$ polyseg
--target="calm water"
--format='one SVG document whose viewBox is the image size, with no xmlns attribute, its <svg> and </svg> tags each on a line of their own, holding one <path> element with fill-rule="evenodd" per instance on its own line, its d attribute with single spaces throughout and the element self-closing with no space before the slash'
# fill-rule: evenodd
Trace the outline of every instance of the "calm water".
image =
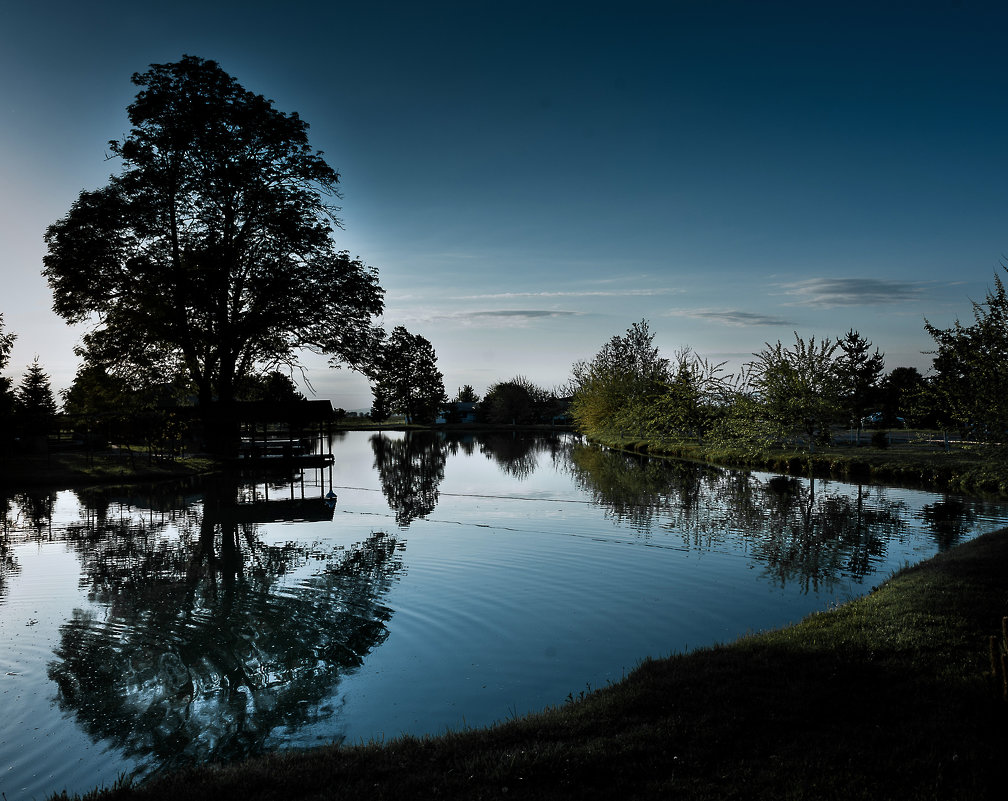
<svg viewBox="0 0 1008 801">
<path fill-rule="evenodd" d="M 646 655 L 660 656 L 793 621 L 866 592 L 901 566 L 1008 523 L 1008 507 L 976 500 L 904 490 L 792 479 L 630 457 L 585 446 L 574 436 L 539 438 L 505 435 L 459 439 L 356 432 L 335 439 L 336 466 L 287 483 L 0 495 L 4 524 L 0 542 L 0 790 L 12 801 L 110 783 L 123 774 L 140 776 L 196 760 L 226 759 L 267 749 L 475 727 L 552 704 L 625 675 Z"/>
</svg>

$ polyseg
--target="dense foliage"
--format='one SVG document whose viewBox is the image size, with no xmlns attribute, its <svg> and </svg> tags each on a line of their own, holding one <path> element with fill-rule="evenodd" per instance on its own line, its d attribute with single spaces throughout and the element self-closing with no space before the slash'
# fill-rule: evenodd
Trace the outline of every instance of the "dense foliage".
<svg viewBox="0 0 1008 801">
<path fill-rule="evenodd" d="M 639 425 L 646 417 L 645 408 L 661 395 L 670 378 L 670 366 L 668 360 L 660 356 L 658 348 L 654 344 L 655 334 L 645 319 L 629 328 L 624 335 L 613 336 L 591 361 L 575 363 L 572 368 L 571 393 L 571 414 L 576 423 L 586 432 L 633 422 Z"/>
<path fill-rule="evenodd" d="M 89 361 L 135 383 L 169 380 L 180 373 L 193 383 L 201 403 L 234 400 L 237 385 L 250 375 L 283 365 L 295 367 L 304 348 L 330 355 L 332 361 L 362 367 L 370 360 L 374 338 L 372 318 L 383 310 L 383 293 L 375 271 L 334 246 L 338 174 L 308 145 L 307 125 L 298 115 L 279 112 L 268 99 L 245 90 L 214 62 L 188 56 L 175 63 L 156 64 L 131 79 L 141 89 L 127 110 L 132 128 L 123 140 L 109 143 L 123 170 L 101 189 L 82 192 L 66 216 L 48 228 L 44 274 L 54 292 L 54 310 L 71 323 L 92 323 L 82 348 Z"/>
<path fill-rule="evenodd" d="M 926 329 L 938 345 L 934 355 L 934 371 L 933 392 L 951 423 L 965 435 L 981 441 L 1003 442 L 1008 431 L 1008 296 L 1000 276 L 995 273 L 994 288 L 989 290 L 983 303 L 973 302 L 973 325 L 964 325 L 957 319 L 951 328 L 939 329 L 926 320 Z"/>
<path fill-rule="evenodd" d="M 481 421 L 496 424 L 509 424 L 516 425 L 527 424 L 550 423 L 556 412 L 556 399 L 554 394 L 523 376 L 517 376 L 508 380 L 496 382 L 489 387 L 479 407 L 479 413 Z"/>
<path fill-rule="evenodd" d="M 433 423 L 445 399 L 445 393 L 442 374 L 437 368 L 436 354 L 430 341 L 419 335 L 411 334 L 404 326 L 396 326 L 378 348 L 378 354 L 372 369 L 372 391 L 374 399 L 371 416 L 377 420 L 384 420 L 392 413 L 403 414 L 409 423 Z"/>
<path fill-rule="evenodd" d="M 780 341 L 771 346 L 768 342 L 752 364 L 754 385 L 760 403 L 759 407 L 773 436 L 782 439 L 802 434 L 811 447 L 817 438 L 822 439 L 829 436 L 829 426 L 837 416 L 841 391 L 837 365 L 833 357 L 838 344 L 825 339 L 817 345 L 814 336 L 806 342 L 795 332 L 795 345 L 786 349 Z"/>
<path fill-rule="evenodd" d="M 831 425 L 859 424 L 865 411 L 882 401 L 881 380 L 884 356 L 855 330 L 838 340 L 805 340 L 795 332 L 795 344 L 770 343 L 736 374 L 726 374 L 723 363 L 712 363 L 685 346 L 666 359 L 654 344 L 655 335 L 645 320 L 634 324 L 624 335 L 611 338 L 591 361 L 577 363 L 572 367 L 571 414 L 580 431 L 596 436 L 626 436 L 665 442 L 696 442 L 756 448 L 772 444 L 801 443 L 812 449 L 817 441 L 829 441 Z M 909 403 L 910 392 L 892 384 L 890 400 Z"/>
<path fill-rule="evenodd" d="M 14 394 L 15 414 L 21 428 L 25 433 L 43 434 L 48 432 L 56 415 L 57 408 L 49 377 L 40 364 L 36 356 L 24 375 Z"/>
</svg>

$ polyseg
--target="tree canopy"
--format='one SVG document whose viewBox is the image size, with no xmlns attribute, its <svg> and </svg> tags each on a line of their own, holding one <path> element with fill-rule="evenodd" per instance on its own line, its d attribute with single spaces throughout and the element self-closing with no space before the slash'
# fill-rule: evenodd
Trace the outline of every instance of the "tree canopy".
<svg viewBox="0 0 1008 801">
<path fill-rule="evenodd" d="M 925 320 L 925 328 L 937 344 L 933 365 L 935 373 L 932 390 L 948 417 L 965 434 L 978 439 L 1003 442 L 1008 432 L 1008 295 L 1000 276 L 995 273 L 993 289 L 989 290 L 984 302 L 973 302 L 973 325 L 964 325 L 957 319 L 952 327 L 941 330 Z M 1006 272 L 1008 267 L 1001 265 Z"/>
<path fill-rule="evenodd" d="M 628 410 L 631 416 L 638 416 L 640 408 L 662 392 L 670 377 L 669 360 L 660 356 L 658 348 L 654 344 L 655 333 L 651 330 L 647 320 L 635 323 L 621 336 L 613 336 L 590 362 L 579 362 L 572 366 L 571 394 L 572 398 L 571 415 L 584 430 L 602 429 L 612 424 L 619 411 Z"/>
<path fill-rule="evenodd" d="M 371 357 L 376 332 L 371 320 L 383 310 L 383 294 L 376 271 L 335 246 L 339 174 L 308 144 L 307 125 L 297 114 L 278 111 L 270 100 L 248 91 L 212 61 L 186 55 L 179 62 L 154 65 L 131 79 L 141 89 L 127 111 L 132 128 L 122 141 L 110 141 L 111 152 L 123 165 L 104 188 L 82 192 L 66 216 L 47 228 L 43 273 L 54 291 L 54 310 L 70 322 L 92 324 L 82 344 L 89 360 L 123 376 L 166 378 L 182 372 L 196 388 L 200 403 L 232 400 L 241 379 L 282 366 L 299 367 L 299 353 L 305 349 L 329 355 L 331 363 L 363 368 Z"/>
<path fill-rule="evenodd" d="M 765 342 L 765 350 L 753 355 L 757 358 L 752 364 L 753 383 L 769 422 L 777 427 L 781 435 L 803 432 L 811 448 L 817 435 L 828 436 L 829 424 L 837 410 L 839 400 L 838 381 L 834 358 L 838 343 L 823 338 L 817 346 L 814 336 L 806 341 L 795 332 L 795 345 L 788 349 L 779 341 L 773 345 Z"/>
<path fill-rule="evenodd" d="M 14 393 L 15 411 L 23 427 L 31 433 L 45 433 L 57 412 L 57 408 L 49 377 L 45 372 L 36 356 L 24 375 Z"/>
<path fill-rule="evenodd" d="M 839 352 L 834 364 L 840 396 L 841 405 L 851 421 L 860 429 L 861 419 L 870 406 L 879 397 L 879 386 L 884 366 L 884 356 L 877 347 L 871 354 L 872 343 L 851 328 L 844 337 L 837 340 Z"/>
<path fill-rule="evenodd" d="M 396 326 L 380 347 L 373 374 L 373 414 L 383 419 L 391 412 L 404 414 L 408 422 L 429 423 L 434 421 L 445 398 L 443 375 L 437 368 L 436 354 L 430 341 L 419 335 L 411 334 L 404 326 Z"/>
</svg>

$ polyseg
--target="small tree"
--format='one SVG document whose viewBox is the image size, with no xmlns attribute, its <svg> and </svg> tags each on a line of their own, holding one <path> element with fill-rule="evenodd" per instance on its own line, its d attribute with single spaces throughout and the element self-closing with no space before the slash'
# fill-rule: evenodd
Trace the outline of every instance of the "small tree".
<svg viewBox="0 0 1008 801">
<path fill-rule="evenodd" d="M 475 403 L 479 402 L 479 396 L 471 385 L 467 384 L 460 388 L 459 387 L 455 400 L 456 402 L 471 403 Z"/>
<path fill-rule="evenodd" d="M 702 442 L 707 436 L 724 407 L 731 377 L 723 374 L 724 362 L 712 363 L 696 354 L 690 347 L 683 347 L 673 355 L 671 375 L 664 392 L 649 403 L 648 414 L 650 427 L 658 435 L 667 436 L 671 433 Z"/>
<path fill-rule="evenodd" d="M 525 424 L 543 422 L 549 407 L 551 396 L 549 392 L 523 376 L 517 376 L 509 380 L 495 383 L 491 385 L 479 407 L 479 415 L 484 421 L 497 424 Z"/>
<path fill-rule="evenodd" d="M 879 397 L 879 383 L 884 367 L 884 356 L 877 348 L 871 353 L 872 344 L 852 328 L 843 338 L 836 341 L 840 352 L 834 364 L 837 377 L 840 403 L 843 410 L 856 428 L 860 431 L 862 418 Z"/>
<path fill-rule="evenodd" d="M 670 378 L 669 361 L 660 355 L 647 321 L 643 320 L 629 327 L 625 335 L 612 337 L 590 362 L 578 362 L 573 365 L 570 389 L 572 398 L 571 414 L 580 429 L 587 433 L 601 432 L 619 423 L 621 417 L 639 424 L 647 402 L 662 393 Z"/>
<path fill-rule="evenodd" d="M 373 399 L 370 414 L 371 419 L 375 422 L 382 422 L 388 419 L 391 413 L 390 408 L 390 402 L 384 386 L 379 382 L 374 382 L 371 387 Z"/>
<path fill-rule="evenodd" d="M 1008 296 L 1000 277 L 995 273 L 994 290 L 989 290 L 983 303 L 973 302 L 974 323 L 966 327 L 957 319 L 952 327 L 940 330 L 925 319 L 925 329 L 937 343 L 933 364 L 935 375 L 931 387 L 940 407 L 944 409 L 963 434 L 981 440 L 1003 442 L 1008 432 Z"/>
<path fill-rule="evenodd" d="M 57 409 L 49 377 L 39 363 L 37 355 L 26 371 L 21 382 L 15 391 L 15 413 L 25 433 L 38 434 L 45 434 L 49 432 Z"/>
<path fill-rule="evenodd" d="M 817 345 L 814 336 L 806 343 L 795 331 L 795 345 L 788 350 L 779 340 L 774 346 L 767 343 L 764 350 L 754 355 L 756 359 L 751 365 L 753 385 L 761 402 L 761 411 L 769 425 L 774 426 L 781 437 L 786 438 L 799 434 L 804 435 L 811 451 L 817 438 L 825 438 L 829 433 L 829 426 L 840 405 L 837 376 L 833 356 L 838 343 L 824 339 Z"/>
<path fill-rule="evenodd" d="M 407 422 L 430 423 L 434 421 L 445 398 L 443 376 L 437 368 L 437 358 L 432 345 L 425 337 L 412 334 L 403 326 L 396 326 L 381 347 L 374 372 L 373 380 L 379 391 L 388 401 L 390 410 L 406 415 Z"/>
<path fill-rule="evenodd" d="M 879 389 L 882 405 L 883 416 L 886 422 L 891 425 L 895 423 L 896 417 L 912 418 L 914 424 L 928 417 L 924 395 L 925 389 L 925 379 L 916 368 L 900 366 L 893 369 L 880 383 Z"/>
</svg>

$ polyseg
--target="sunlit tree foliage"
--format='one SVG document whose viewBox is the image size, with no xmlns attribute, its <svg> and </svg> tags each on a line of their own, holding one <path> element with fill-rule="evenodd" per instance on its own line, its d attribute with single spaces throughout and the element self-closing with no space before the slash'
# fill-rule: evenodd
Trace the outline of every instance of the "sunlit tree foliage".
<svg viewBox="0 0 1008 801">
<path fill-rule="evenodd" d="M 645 319 L 629 328 L 623 336 L 613 336 L 591 360 L 575 363 L 572 368 L 571 391 L 571 414 L 576 423 L 583 431 L 598 432 L 615 428 L 632 421 L 639 425 L 648 403 L 661 394 L 671 378 L 669 361 L 660 355 L 654 343 L 655 334 Z"/>
<path fill-rule="evenodd" d="M 795 344 L 788 349 L 779 341 L 773 345 L 765 343 L 765 349 L 757 353 L 751 367 L 754 387 L 761 405 L 760 411 L 767 425 L 784 441 L 801 434 L 811 449 L 816 440 L 828 437 L 830 424 L 837 414 L 840 404 L 839 384 L 835 367 L 834 354 L 838 346 L 835 341 L 824 339 L 817 344 L 814 336 L 806 341 L 795 332 Z"/>
</svg>

